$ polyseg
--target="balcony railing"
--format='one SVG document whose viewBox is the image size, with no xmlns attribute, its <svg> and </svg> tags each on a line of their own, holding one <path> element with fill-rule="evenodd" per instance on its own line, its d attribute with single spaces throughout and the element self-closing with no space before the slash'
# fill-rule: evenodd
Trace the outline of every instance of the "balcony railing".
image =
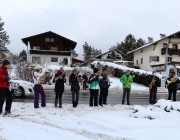
<svg viewBox="0 0 180 140">
<path fill-rule="evenodd" d="M 71 52 L 69 51 L 59 51 L 45 50 L 30 50 L 30 54 L 44 54 L 48 55 L 46 54 L 51 55 L 61 55 L 70 56 L 71 54 Z"/>
<path fill-rule="evenodd" d="M 171 55 L 179 55 L 180 57 L 180 49 L 178 49 L 168 48 L 168 54 Z M 167 54 L 166 53 L 166 48 L 162 48 L 161 51 L 161 55 Z"/>
</svg>

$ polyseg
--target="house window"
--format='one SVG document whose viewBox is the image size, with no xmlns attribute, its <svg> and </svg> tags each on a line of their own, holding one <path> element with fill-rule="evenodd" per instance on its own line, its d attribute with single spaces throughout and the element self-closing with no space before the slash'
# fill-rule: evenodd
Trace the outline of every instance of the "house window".
<svg viewBox="0 0 180 140">
<path fill-rule="evenodd" d="M 54 42 L 54 38 L 50 38 L 50 42 Z"/>
<path fill-rule="evenodd" d="M 168 57 L 168 61 L 166 62 L 171 62 L 172 61 L 172 57 Z"/>
<path fill-rule="evenodd" d="M 163 43 L 163 48 L 166 48 L 167 47 L 167 43 Z"/>
<path fill-rule="evenodd" d="M 57 47 L 51 47 L 50 50 L 57 51 Z"/>
<path fill-rule="evenodd" d="M 49 38 L 45 38 L 45 42 L 49 42 Z"/>
<path fill-rule="evenodd" d="M 52 57 L 51 58 L 51 62 L 58 62 L 58 58 Z"/>
<path fill-rule="evenodd" d="M 141 64 L 143 64 L 143 58 L 141 58 Z"/>
<path fill-rule="evenodd" d="M 178 45 L 177 44 L 173 44 L 172 48 L 174 49 L 178 49 Z"/>
<path fill-rule="evenodd" d="M 141 49 L 141 53 L 143 53 L 143 49 Z"/>
<path fill-rule="evenodd" d="M 32 57 L 32 63 L 35 63 L 40 62 L 40 57 Z"/>
<path fill-rule="evenodd" d="M 156 61 L 154 62 L 159 62 L 160 61 L 160 57 L 158 56 L 150 56 L 149 58 L 149 62 Z"/>
<path fill-rule="evenodd" d="M 40 46 L 33 46 L 33 50 L 40 50 Z"/>
<path fill-rule="evenodd" d="M 138 60 L 136 60 L 136 65 L 138 65 Z"/>
</svg>

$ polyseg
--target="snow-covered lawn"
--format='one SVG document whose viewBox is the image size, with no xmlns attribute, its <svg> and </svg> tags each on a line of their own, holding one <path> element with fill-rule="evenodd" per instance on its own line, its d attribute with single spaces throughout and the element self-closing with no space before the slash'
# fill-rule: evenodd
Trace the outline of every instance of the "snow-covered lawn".
<svg viewBox="0 0 180 140">
<path fill-rule="evenodd" d="M 8 117 L 4 117 L 0 116 L 0 139 L 7 140 L 32 140 L 36 139 L 51 140 L 90 140 L 88 139 L 97 140 L 153 140 L 179 140 L 180 138 L 179 131 L 180 133 L 180 125 L 179 121 L 180 115 L 180 102 L 172 102 L 164 100 L 159 100 L 155 106 L 131 106 L 113 105 L 115 106 L 108 105 L 104 107 L 93 107 L 91 108 L 87 105 L 80 105 L 76 108 L 72 108 L 72 105 L 64 104 L 62 109 L 57 108 L 56 110 L 52 104 L 47 104 L 46 108 L 33 109 L 33 104 L 29 103 L 13 103 L 12 110 L 12 115 Z"/>
</svg>

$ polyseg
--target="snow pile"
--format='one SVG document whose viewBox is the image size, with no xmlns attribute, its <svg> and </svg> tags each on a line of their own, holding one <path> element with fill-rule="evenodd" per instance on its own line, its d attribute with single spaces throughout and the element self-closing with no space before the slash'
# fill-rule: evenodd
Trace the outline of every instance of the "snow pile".
<svg viewBox="0 0 180 140">
<path fill-rule="evenodd" d="M 169 100 L 162 99 L 158 100 L 158 101 L 155 105 L 168 112 L 172 111 L 170 110 L 180 111 L 180 102 L 174 102 Z"/>
<path fill-rule="evenodd" d="M 180 102 L 173 102 L 169 100 L 161 99 L 153 106 L 153 105 L 145 106 L 135 105 L 134 108 L 135 111 L 129 116 L 136 118 L 147 118 L 152 119 L 163 118 L 163 115 L 167 115 L 167 112 L 176 113 L 174 114 L 179 113 L 176 111 L 179 111 L 180 113 Z"/>
<path fill-rule="evenodd" d="M 72 105 L 64 104 L 62 109 L 54 108 L 54 104 L 47 104 L 47 107 L 43 108 L 35 109 L 33 108 L 33 104 L 29 103 L 13 103 L 12 110 L 12 115 L 8 117 L 4 117 L 0 116 L 0 139 L 11 140 L 17 139 L 18 140 L 32 140 L 36 139 L 51 140 L 66 140 L 64 139 L 73 140 L 111 140 L 161 140 L 180 139 L 179 130 L 180 132 L 180 127 L 179 123 L 180 113 L 176 111 L 168 113 L 156 106 L 154 106 L 153 112 L 155 112 L 154 114 L 147 108 L 140 106 L 131 106 L 113 105 L 115 106 L 108 105 L 104 107 L 90 107 L 87 105 L 80 105 L 76 108 L 72 108 Z M 134 110 L 134 107 L 142 113 L 136 117 L 142 115 L 138 119 L 130 116 Z M 143 118 L 143 113 L 144 111 L 147 117 L 149 113 L 151 117 L 154 116 L 157 118 L 151 120 Z M 156 108 L 161 109 L 156 111 Z"/>
<path fill-rule="evenodd" d="M 111 62 L 97 61 L 93 61 L 91 64 L 95 66 L 95 67 L 99 65 L 98 64 L 105 66 L 107 65 L 107 66 L 119 69 L 123 70 L 125 72 L 127 70 L 128 70 L 132 71 L 136 73 L 143 74 L 151 75 L 153 73 L 151 71 L 147 71 L 139 69 L 130 68 L 125 66 L 116 64 Z M 157 74 L 158 77 L 161 78 L 162 78 L 162 75 L 161 74 Z"/>
</svg>

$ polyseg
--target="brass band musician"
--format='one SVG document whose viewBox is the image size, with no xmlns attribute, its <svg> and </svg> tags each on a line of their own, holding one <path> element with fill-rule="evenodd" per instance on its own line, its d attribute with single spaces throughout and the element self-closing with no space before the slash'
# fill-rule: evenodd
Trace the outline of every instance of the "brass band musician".
<svg viewBox="0 0 180 140">
<path fill-rule="evenodd" d="M 179 82 L 180 84 L 180 80 L 176 77 L 176 73 L 174 72 L 172 72 L 171 76 L 167 79 L 165 83 L 168 85 L 168 100 L 171 100 L 172 92 L 173 94 L 173 101 L 176 101 L 177 85 Z"/>
<path fill-rule="evenodd" d="M 148 79 L 149 89 L 150 94 L 149 99 L 149 103 L 151 104 L 155 104 L 156 102 L 157 88 L 160 82 L 160 80 L 156 75 L 156 71 L 154 71 L 153 70 L 152 75 L 150 75 Z"/>
</svg>

